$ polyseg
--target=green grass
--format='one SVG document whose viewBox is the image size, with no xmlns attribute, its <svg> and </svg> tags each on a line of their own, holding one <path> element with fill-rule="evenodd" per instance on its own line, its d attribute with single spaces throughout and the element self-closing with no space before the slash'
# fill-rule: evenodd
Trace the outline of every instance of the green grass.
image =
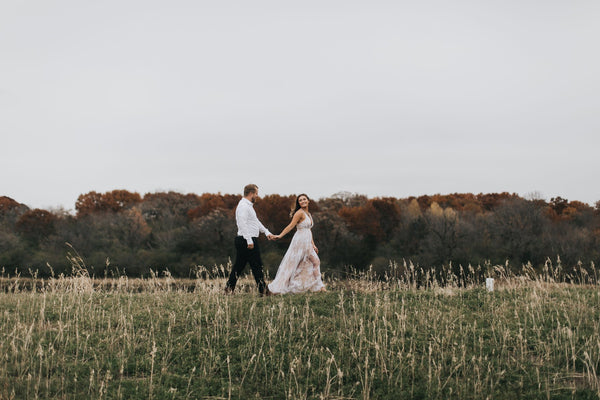
<svg viewBox="0 0 600 400">
<path fill-rule="evenodd" d="M 382 286 L 362 280 L 330 282 L 330 292 L 260 298 L 249 278 L 241 281 L 241 291 L 233 296 L 221 295 L 222 280 L 199 281 L 194 292 L 175 291 L 147 280 L 144 291 L 133 290 L 129 280 L 108 290 L 95 289 L 88 278 L 82 277 L 54 279 L 40 291 L 18 291 L 0 294 L 0 399 L 56 398 L 157 399 L 239 398 L 420 399 L 562 399 L 596 399 L 600 394 L 600 310 L 599 287 L 516 280 L 497 283 L 497 291 L 490 293 L 478 287 L 460 288 Z"/>
</svg>

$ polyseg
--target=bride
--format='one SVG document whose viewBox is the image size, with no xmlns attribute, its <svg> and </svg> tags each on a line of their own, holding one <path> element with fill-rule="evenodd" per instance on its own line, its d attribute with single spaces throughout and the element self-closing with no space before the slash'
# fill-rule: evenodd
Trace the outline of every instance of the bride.
<svg viewBox="0 0 600 400">
<path fill-rule="evenodd" d="M 312 215 L 308 212 L 309 198 L 305 193 L 296 197 L 295 208 L 292 212 L 292 221 L 279 235 L 275 235 L 275 239 L 279 239 L 296 227 L 297 229 L 291 241 L 290 245 L 279 266 L 274 280 L 268 285 L 269 291 L 275 294 L 298 293 L 309 291 L 326 291 L 325 286 L 322 281 L 320 270 L 320 261 L 317 254 L 318 250 L 313 241 L 311 229 L 313 225 Z"/>
</svg>

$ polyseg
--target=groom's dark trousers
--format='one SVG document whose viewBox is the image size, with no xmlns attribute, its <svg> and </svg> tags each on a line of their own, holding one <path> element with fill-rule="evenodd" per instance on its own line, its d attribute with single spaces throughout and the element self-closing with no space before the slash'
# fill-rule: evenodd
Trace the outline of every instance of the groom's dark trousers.
<svg viewBox="0 0 600 400">
<path fill-rule="evenodd" d="M 258 244 L 258 238 L 254 237 L 252 238 L 254 245 L 254 249 L 248 249 L 247 241 L 241 236 L 235 237 L 236 258 L 226 285 L 226 288 L 232 291 L 234 290 L 239 276 L 240 276 L 247 263 L 249 263 L 255 280 L 258 286 L 258 289 L 261 294 L 264 294 L 266 285 L 264 280 L 263 265 Z"/>
</svg>

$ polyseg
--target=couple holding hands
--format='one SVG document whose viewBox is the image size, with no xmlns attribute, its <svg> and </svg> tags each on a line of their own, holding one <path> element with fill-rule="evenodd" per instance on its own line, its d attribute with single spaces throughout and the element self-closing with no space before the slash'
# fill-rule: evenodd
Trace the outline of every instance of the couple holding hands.
<svg viewBox="0 0 600 400">
<path fill-rule="evenodd" d="M 233 293 L 238 278 L 245 266 L 249 263 L 260 293 L 264 295 L 291 293 L 298 293 L 310 291 L 326 291 L 325 286 L 322 281 L 320 270 L 320 261 L 317 254 L 318 250 L 313 241 L 311 229 L 313 225 L 312 217 L 308 210 L 309 202 L 308 196 L 304 194 L 297 196 L 294 209 L 292 211 L 292 222 L 278 235 L 273 235 L 260 222 L 257 217 L 253 206 L 258 196 L 258 187 L 252 183 L 244 187 L 244 196 L 239 202 L 235 212 L 238 231 L 235 241 L 236 259 L 225 288 L 225 293 Z M 294 227 L 298 228 L 279 266 L 274 280 L 267 286 L 264 280 L 263 266 L 258 245 L 258 237 L 261 232 L 265 234 L 269 240 L 277 240 L 289 233 Z"/>
</svg>

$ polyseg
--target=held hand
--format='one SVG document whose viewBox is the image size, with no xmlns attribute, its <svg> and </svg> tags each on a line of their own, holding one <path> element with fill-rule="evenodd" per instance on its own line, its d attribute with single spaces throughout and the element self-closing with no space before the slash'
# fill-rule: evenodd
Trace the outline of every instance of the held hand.
<svg viewBox="0 0 600 400">
<path fill-rule="evenodd" d="M 267 236 L 268 240 L 276 240 L 276 236 L 272 234 L 270 234 Z"/>
</svg>

